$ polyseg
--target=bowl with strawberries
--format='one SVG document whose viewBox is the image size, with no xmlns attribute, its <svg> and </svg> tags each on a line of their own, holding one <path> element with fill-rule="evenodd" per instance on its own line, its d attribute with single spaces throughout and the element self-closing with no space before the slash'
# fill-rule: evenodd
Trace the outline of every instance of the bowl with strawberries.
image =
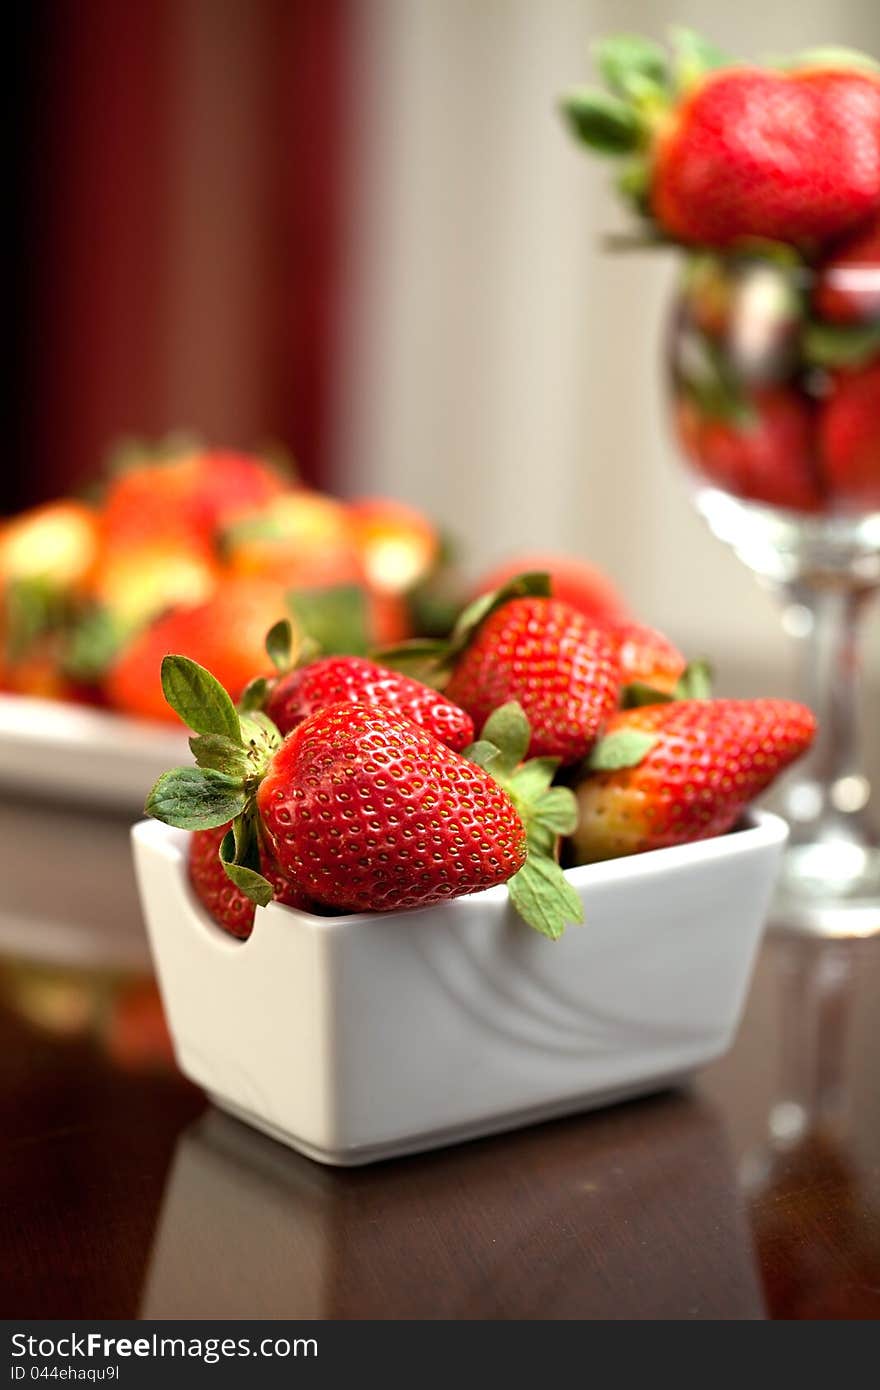
<svg viewBox="0 0 880 1390">
<path fill-rule="evenodd" d="M 880 65 L 863 54 L 839 48 L 816 49 L 770 65 L 738 61 L 688 31 L 675 31 L 669 48 L 632 35 L 607 38 L 594 50 L 603 88 L 576 87 L 563 98 L 563 111 L 578 141 L 617 161 L 619 190 L 638 221 L 634 240 L 678 249 L 682 266 L 668 321 L 666 364 L 671 425 L 697 507 L 715 534 L 781 596 L 786 631 L 802 642 L 806 691 L 821 721 L 817 746 L 787 787 L 783 803 L 791 829 L 777 914 L 786 925 L 830 935 L 865 935 L 880 929 L 880 832 L 867 813 L 870 791 L 856 737 L 858 703 L 857 633 L 870 599 L 880 587 Z"/>
<path fill-rule="evenodd" d="M 410 640 L 370 654 L 322 653 L 301 627 L 284 618 L 265 637 L 270 676 L 258 671 L 236 700 L 204 666 L 182 653 L 164 655 L 159 679 L 168 706 L 189 730 L 193 761 L 159 777 L 132 836 L 138 880 L 161 992 L 179 1064 L 223 1109 L 322 1162 L 354 1165 L 520 1125 L 673 1084 L 724 1051 L 734 1036 L 786 833 L 785 823 L 751 804 L 812 742 L 816 723 L 805 706 L 779 699 L 712 699 L 705 665 L 686 661 L 665 636 L 628 618 L 622 601 L 590 580 L 556 597 L 551 573 L 515 573 L 465 606 L 446 638 Z"/>
</svg>

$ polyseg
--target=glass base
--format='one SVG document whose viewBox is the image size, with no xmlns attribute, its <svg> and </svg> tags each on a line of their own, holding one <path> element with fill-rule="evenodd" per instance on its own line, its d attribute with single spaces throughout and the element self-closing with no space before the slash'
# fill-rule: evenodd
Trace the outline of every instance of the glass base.
<svg viewBox="0 0 880 1390">
<path fill-rule="evenodd" d="M 696 485 L 695 504 L 715 535 L 733 548 L 741 560 L 760 577 L 777 586 L 790 584 L 799 580 L 828 577 L 867 586 L 880 584 L 880 513 L 873 512 L 855 516 L 815 516 L 788 512 L 735 497 L 711 487 Z"/>
<path fill-rule="evenodd" d="M 793 845 L 786 852 L 768 923 L 771 930 L 802 933 L 824 938 L 863 938 L 880 934 L 880 849 L 853 843 L 820 842 Z"/>
</svg>

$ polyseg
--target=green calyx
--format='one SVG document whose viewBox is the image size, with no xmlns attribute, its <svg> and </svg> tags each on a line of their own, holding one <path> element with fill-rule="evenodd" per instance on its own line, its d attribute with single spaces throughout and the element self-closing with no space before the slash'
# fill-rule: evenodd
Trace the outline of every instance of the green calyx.
<svg viewBox="0 0 880 1390">
<path fill-rule="evenodd" d="M 583 922 L 582 902 L 564 875 L 558 861 L 559 837 L 573 833 L 577 822 L 577 802 L 571 789 L 552 785 L 560 761 L 555 758 L 535 758 L 524 762 L 530 740 L 529 720 L 518 702 L 511 701 L 493 712 L 482 729 L 480 738 L 466 750 L 464 756 L 484 768 L 510 797 L 526 829 L 528 855 L 525 865 L 507 882 L 513 906 L 528 925 L 553 940 L 560 938 L 567 924 Z"/>
<path fill-rule="evenodd" d="M 713 681 L 712 668 L 707 660 L 699 658 L 688 664 L 672 692 L 661 691 L 644 682 L 636 681 L 624 686 L 621 692 L 621 708 L 629 709 L 677 701 L 711 698 Z"/>
<path fill-rule="evenodd" d="M 880 350 L 880 322 L 862 324 L 840 325 L 812 322 L 805 327 L 802 343 L 804 359 L 811 366 L 829 369 L 855 370 L 869 363 Z"/>
<path fill-rule="evenodd" d="M 549 597 L 551 593 L 550 575 L 542 572 L 530 572 L 516 576 L 494 591 L 479 596 L 461 611 L 447 639 L 415 639 L 375 650 L 371 655 L 382 664 L 418 679 L 429 685 L 442 685 L 458 658 L 474 639 L 482 625 L 490 615 L 515 598 L 530 597 Z"/>
<path fill-rule="evenodd" d="M 657 132 L 676 103 L 708 73 L 731 64 L 730 58 L 691 30 L 678 28 L 670 31 L 670 51 L 644 36 L 626 34 L 614 35 L 600 41 L 592 48 L 596 66 L 607 89 L 582 85 L 571 89 L 560 97 L 560 113 L 577 141 L 600 155 L 624 161 L 617 183 L 618 193 L 642 216 L 650 219 L 650 196 L 652 148 Z"/>
<path fill-rule="evenodd" d="M 259 829 L 255 795 L 272 757 L 282 743 L 280 732 L 260 709 L 237 709 L 225 689 L 206 669 L 183 655 L 168 655 L 162 662 L 162 684 L 167 702 L 194 734 L 189 743 L 197 766 L 176 768 L 162 775 L 151 790 L 144 813 L 166 824 L 190 831 L 210 829 L 232 822 L 233 827 L 223 840 L 220 857 L 230 881 L 255 902 L 263 906 L 274 896 L 271 884 L 260 874 Z M 280 649 L 284 635 L 273 628 L 274 643 Z"/>
</svg>

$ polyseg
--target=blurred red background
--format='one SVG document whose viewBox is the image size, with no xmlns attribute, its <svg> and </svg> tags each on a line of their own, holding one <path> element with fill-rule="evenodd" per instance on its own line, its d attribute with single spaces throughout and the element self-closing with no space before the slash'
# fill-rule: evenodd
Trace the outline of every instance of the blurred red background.
<svg viewBox="0 0 880 1390">
<path fill-rule="evenodd" d="M 17 426 L 10 464 L 2 474 L 2 510 L 11 510 L 88 481 L 112 439 L 132 433 L 149 437 L 190 424 L 231 446 L 278 440 L 294 452 L 301 471 L 311 481 L 331 482 L 327 426 L 344 224 L 346 94 L 349 88 L 349 0 L 153 0 L 148 4 L 100 0 L 35 0 L 23 15 L 16 78 L 21 131 L 14 215 L 21 253 L 15 293 Z"/>
</svg>

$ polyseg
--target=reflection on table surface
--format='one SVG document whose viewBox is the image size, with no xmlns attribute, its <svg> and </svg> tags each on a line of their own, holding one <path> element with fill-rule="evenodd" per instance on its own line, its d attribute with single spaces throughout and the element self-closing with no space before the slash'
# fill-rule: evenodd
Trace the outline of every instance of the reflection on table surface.
<svg viewBox="0 0 880 1390">
<path fill-rule="evenodd" d="M 132 972 L 6 964 L 0 974 L 0 1126 L 7 1141 L 0 1157 L 0 1285 L 8 1315 L 76 1316 L 634 1318 L 876 1317 L 880 1312 L 880 1089 L 876 1085 L 873 1026 L 880 998 L 880 942 L 828 943 L 774 936 L 764 947 L 740 1036 L 732 1053 L 700 1076 L 694 1088 L 472 1144 L 360 1170 L 325 1170 L 212 1109 L 173 1069 L 152 983 Z"/>
</svg>

